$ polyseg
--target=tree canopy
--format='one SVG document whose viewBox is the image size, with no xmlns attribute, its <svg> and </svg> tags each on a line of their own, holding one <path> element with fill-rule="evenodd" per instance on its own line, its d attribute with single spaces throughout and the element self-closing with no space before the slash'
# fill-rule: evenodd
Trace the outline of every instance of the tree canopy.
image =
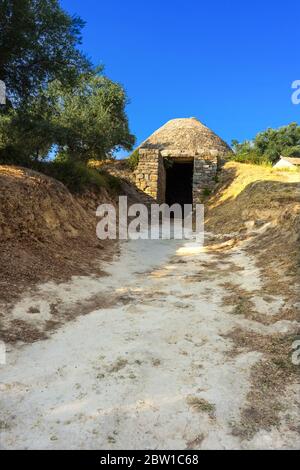
<svg viewBox="0 0 300 470">
<path fill-rule="evenodd" d="M 270 128 L 257 134 L 253 140 L 247 140 L 241 143 L 236 140 L 232 141 L 232 145 L 235 153 L 234 159 L 241 161 L 257 163 L 275 163 L 281 155 L 286 156 L 295 157 L 300 156 L 300 126 L 294 122 L 290 124 L 276 129 Z"/>
<path fill-rule="evenodd" d="M 52 157 L 55 153 L 61 158 L 85 162 L 91 159 L 104 159 L 120 148 L 130 150 L 134 143 L 134 136 L 130 133 L 126 112 L 127 96 L 122 86 L 106 77 L 103 72 L 103 67 L 95 68 L 78 48 L 81 42 L 81 30 L 84 23 L 78 16 L 72 17 L 62 10 L 57 0 L 0 0 L 0 79 L 5 82 L 8 98 L 6 105 L 0 105 L 0 160 L 6 162 L 25 163 L 44 160 L 51 150 Z"/>
<path fill-rule="evenodd" d="M 81 42 L 81 32 L 84 22 L 77 16 L 72 17 L 62 10 L 57 0 L 0 0 L 0 78 L 5 82 L 8 96 L 12 101 L 18 101 L 26 99 L 32 95 L 38 94 L 40 89 L 54 79 L 60 79 L 63 83 L 72 84 L 80 72 L 89 68 L 90 64 L 86 57 L 76 48 Z"/>
<path fill-rule="evenodd" d="M 125 108 L 127 101 L 126 93 L 120 85 L 110 80 L 99 72 L 82 74 L 76 86 L 72 89 L 63 87 L 60 82 L 56 81 L 51 84 L 48 91 L 48 96 L 53 105 L 55 110 L 52 121 L 53 130 L 55 129 L 59 151 L 67 153 L 71 157 L 82 160 L 106 158 L 121 147 L 127 150 L 131 149 L 135 141 L 134 135 L 130 134 Z"/>
</svg>

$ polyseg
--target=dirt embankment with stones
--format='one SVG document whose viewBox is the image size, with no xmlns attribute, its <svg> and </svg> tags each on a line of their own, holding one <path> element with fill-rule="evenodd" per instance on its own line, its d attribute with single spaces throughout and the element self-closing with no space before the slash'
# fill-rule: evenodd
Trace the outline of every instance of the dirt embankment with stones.
<svg viewBox="0 0 300 470">
<path fill-rule="evenodd" d="M 0 246 L 1 260 L 0 273 L 1 301 L 12 301 L 27 289 L 40 282 L 50 280 L 56 281 L 64 280 L 75 274 L 89 274 L 93 272 L 101 272 L 101 265 L 99 260 L 108 258 L 115 247 L 110 243 L 97 240 L 95 229 L 97 221 L 95 211 L 98 205 L 103 202 L 111 202 L 115 204 L 114 198 L 105 188 L 95 191 L 89 191 L 79 195 L 71 194 L 63 184 L 38 172 L 18 167 L 0 166 Z"/>
<path fill-rule="evenodd" d="M 215 234 L 210 243 L 221 259 L 225 260 L 233 248 L 239 250 L 240 245 L 253 260 L 260 273 L 261 288 L 252 290 L 244 290 L 238 282 L 225 282 L 223 286 L 228 293 L 223 300 L 225 307 L 231 306 L 233 315 L 260 323 L 264 327 L 274 328 L 274 332 L 266 336 L 239 328 L 235 328 L 226 336 L 233 341 L 232 358 L 245 351 L 257 351 L 263 354 L 262 359 L 252 367 L 251 374 L 252 385 L 247 398 L 247 403 L 241 413 L 241 421 L 234 427 L 234 432 L 245 437 L 251 437 L 261 429 L 275 429 L 285 412 L 285 404 L 283 398 L 294 393 L 299 383 L 299 366 L 292 363 L 293 344 L 300 336 L 300 304 L 299 299 L 300 277 L 300 172 L 276 170 L 271 168 L 234 163 L 227 163 L 221 172 L 218 186 L 208 202 L 206 214 L 206 229 Z M 271 306 L 275 296 L 281 296 L 281 304 Z M 293 421 L 286 428 L 293 429 Z"/>
<path fill-rule="evenodd" d="M 110 260 L 119 253 L 119 244 L 113 240 L 99 240 L 96 236 L 96 227 L 98 220 L 96 216 L 96 209 L 100 203 L 111 203 L 117 208 L 119 195 L 128 195 L 128 203 L 142 202 L 149 203 L 147 197 L 142 195 L 134 185 L 131 176 L 132 174 L 126 162 L 111 161 L 107 162 L 97 162 L 97 166 L 115 176 L 119 182 L 119 187 L 112 190 L 94 187 L 79 193 L 72 193 L 60 182 L 39 172 L 19 167 L 0 165 L 0 254 L 1 258 L 0 271 L 0 327 L 2 339 L 9 342 L 18 340 L 33 341 L 44 336 L 31 322 L 20 320 L 9 321 L 9 313 L 17 301 L 38 288 L 41 283 L 50 282 L 58 283 L 68 281 L 74 276 L 94 276 L 98 278 L 107 274 L 102 270 L 104 261 Z M 77 309 L 72 308 L 72 314 L 64 312 L 64 321 L 77 315 Z M 57 322 L 48 322 L 49 330 L 61 323 L 62 317 Z M 54 302 L 51 308 L 54 315 L 58 307 Z M 91 298 L 86 309 L 92 308 L 94 300 Z M 32 311 L 32 316 L 40 315 L 38 311 Z"/>
</svg>

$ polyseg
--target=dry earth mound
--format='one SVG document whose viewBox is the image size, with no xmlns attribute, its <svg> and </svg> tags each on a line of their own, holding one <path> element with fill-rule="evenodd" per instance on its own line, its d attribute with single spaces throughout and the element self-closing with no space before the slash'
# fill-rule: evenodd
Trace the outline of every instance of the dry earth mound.
<svg viewBox="0 0 300 470">
<path fill-rule="evenodd" d="M 113 201 L 105 189 L 99 190 L 95 193 L 90 191 L 79 196 L 72 195 L 64 185 L 56 180 L 34 171 L 18 167 L 0 166 L 0 249 L 1 257 L 0 276 L 1 300 L 10 300 L 27 287 L 36 283 L 50 279 L 57 281 L 64 279 L 72 275 L 90 273 L 94 270 L 99 271 L 99 258 L 108 256 L 111 243 L 98 242 L 95 232 L 96 223 L 95 208 L 102 202 Z"/>
<path fill-rule="evenodd" d="M 296 276 L 299 281 L 299 256 L 300 220 L 300 172 L 282 171 L 266 167 L 231 162 L 226 164 L 221 172 L 219 184 L 208 205 L 206 221 L 206 229 L 217 234 L 238 240 L 249 236 L 254 238 L 249 245 L 249 249 L 258 255 L 257 259 L 262 268 L 277 282 L 285 289 L 291 276 Z"/>
<path fill-rule="evenodd" d="M 235 163 L 227 163 L 223 169 L 218 187 L 208 204 L 206 222 L 206 229 L 216 234 L 211 249 L 216 251 L 222 261 L 231 253 L 238 255 L 244 253 L 253 264 L 248 266 L 247 278 L 251 286 L 251 275 L 256 271 L 257 280 L 260 286 L 246 289 L 239 282 L 225 281 L 224 286 L 228 294 L 223 307 L 231 306 L 233 316 L 256 322 L 257 332 L 249 330 L 245 324 L 243 328 L 237 327 L 224 336 L 232 341 L 232 357 L 237 357 L 243 351 L 256 351 L 261 353 L 262 357 L 250 370 L 251 387 L 247 395 L 246 403 L 241 410 L 240 418 L 233 430 L 234 435 L 249 439 L 257 433 L 257 444 L 260 440 L 259 432 L 281 433 L 280 426 L 287 432 L 299 431 L 299 372 L 292 359 L 295 342 L 299 337 L 300 304 L 299 299 L 300 277 L 300 252 L 299 248 L 300 228 L 300 172 L 278 171 L 271 168 Z M 261 334 L 266 325 L 270 329 L 268 334 Z M 288 424 L 284 425 L 285 413 L 288 418 Z M 296 412 L 286 411 L 288 407 Z M 280 306 L 276 308 L 276 302 L 280 302 Z"/>
</svg>

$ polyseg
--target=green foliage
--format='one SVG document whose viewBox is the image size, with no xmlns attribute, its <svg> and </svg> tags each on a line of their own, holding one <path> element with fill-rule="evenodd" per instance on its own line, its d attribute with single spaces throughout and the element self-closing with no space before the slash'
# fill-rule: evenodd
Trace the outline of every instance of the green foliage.
<svg viewBox="0 0 300 470">
<path fill-rule="evenodd" d="M 56 146 L 58 152 L 77 161 L 100 160 L 110 157 L 112 152 L 122 147 L 127 150 L 131 149 L 135 139 L 130 133 L 125 108 L 127 101 L 126 95 L 122 87 L 97 72 L 83 74 L 78 81 L 76 87 L 65 88 L 61 82 L 55 81 L 50 84 L 47 90 L 41 92 L 29 102 L 15 109 L 11 106 L 7 108 L 5 113 L 0 114 L 0 157 L 2 161 L 11 162 L 42 160 L 46 158 L 50 149 Z"/>
<path fill-rule="evenodd" d="M 105 178 L 106 182 L 107 185 L 110 190 L 117 193 L 121 190 L 121 181 L 119 178 L 104 171 L 96 170 L 97 172 Z"/>
<path fill-rule="evenodd" d="M 133 171 L 137 168 L 139 161 L 139 150 L 137 149 L 135 150 L 134 150 L 127 160 L 127 163 L 130 169 Z"/>
<path fill-rule="evenodd" d="M 70 158 L 86 162 L 90 159 L 97 160 L 109 158 L 113 152 L 121 148 L 131 150 L 135 140 L 134 136 L 130 133 L 125 108 L 127 101 L 126 93 L 122 87 L 101 74 L 99 69 L 92 73 L 82 74 L 75 87 L 69 88 L 64 88 L 60 82 L 56 81 L 52 82 L 47 91 L 48 102 L 52 103 L 55 110 L 51 121 L 52 127 L 55 131 L 56 142 L 60 149 L 67 153 Z"/>
<path fill-rule="evenodd" d="M 105 177 L 95 170 L 87 167 L 83 163 L 65 159 L 67 160 L 49 162 L 43 163 L 41 166 L 42 171 L 48 175 L 62 182 L 73 192 L 82 192 L 86 188 L 94 188 L 107 187 L 107 182 Z"/>
<path fill-rule="evenodd" d="M 0 0 L 0 77 L 6 84 L 8 99 L 6 105 L 0 105 L 0 163 L 16 164 L 25 166 L 41 171 L 62 181 L 73 191 L 81 191 L 84 187 L 95 186 L 118 190 L 119 181 L 115 178 L 95 169 L 87 168 L 86 164 L 90 159 L 99 160 L 110 157 L 113 152 L 121 148 L 131 150 L 135 140 L 134 136 L 130 133 L 125 109 L 127 102 L 126 94 L 123 88 L 103 75 L 103 68 L 93 69 L 90 63 L 76 47 L 81 41 L 82 20 L 77 17 L 72 17 L 62 10 L 57 0 Z M 47 161 L 50 152 L 55 149 L 56 157 L 54 161 Z"/>
<path fill-rule="evenodd" d="M 232 143 L 234 154 L 231 159 L 241 162 L 257 164 L 273 164 L 279 159 L 280 155 L 289 156 L 295 156 L 300 155 L 300 126 L 296 123 L 292 123 L 287 126 L 282 127 L 278 129 L 272 129 L 270 128 L 263 132 L 258 133 L 256 137 L 251 141 L 245 141 L 241 143 L 235 140 Z"/>
<path fill-rule="evenodd" d="M 298 146 L 286 147 L 282 152 L 282 156 L 289 157 L 300 157 L 300 145 L 296 145 Z"/>
<path fill-rule="evenodd" d="M 42 93 L 39 96 L 32 99 L 30 105 L 21 105 L 16 108 L 8 106 L 4 112 L 0 113 L 0 159 L 6 163 L 13 162 L 11 163 L 27 162 L 45 159 L 55 141 L 56 130 L 51 122 L 53 109 Z"/>
<path fill-rule="evenodd" d="M 203 196 L 206 197 L 207 197 L 211 194 L 211 190 L 208 188 L 204 188 L 203 192 Z"/>
<path fill-rule="evenodd" d="M 5 82 L 9 99 L 15 102 L 23 101 L 38 94 L 40 88 L 44 88 L 52 79 L 58 79 L 69 85 L 75 82 L 78 74 L 90 67 L 89 62 L 76 47 L 81 41 L 81 32 L 84 22 L 77 16 L 71 16 L 61 9 L 58 0 L 0 0 L 0 77 Z"/>
<path fill-rule="evenodd" d="M 29 165 L 25 165 L 35 170 L 43 173 L 51 177 L 56 179 L 66 185 L 71 192 L 76 193 L 80 193 L 87 189 L 96 189 L 105 188 L 117 192 L 120 188 L 120 181 L 115 177 L 103 171 L 88 167 L 83 163 L 69 159 L 64 156 L 62 156 L 52 161 L 39 161 L 33 162 Z"/>
<path fill-rule="evenodd" d="M 270 165 L 271 163 L 268 157 L 266 156 L 260 155 L 258 151 L 254 149 L 250 149 L 252 150 L 244 150 L 236 153 L 232 156 L 231 157 L 232 160 L 242 163 L 246 163 L 260 165 Z"/>
</svg>

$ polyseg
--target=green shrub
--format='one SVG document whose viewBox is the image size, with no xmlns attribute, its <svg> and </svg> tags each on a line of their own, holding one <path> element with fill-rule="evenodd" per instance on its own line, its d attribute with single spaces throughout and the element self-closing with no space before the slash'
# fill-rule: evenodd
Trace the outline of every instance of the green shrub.
<svg viewBox="0 0 300 470">
<path fill-rule="evenodd" d="M 276 163 L 281 155 L 288 157 L 300 157 L 300 126 L 295 122 L 277 129 L 269 128 L 265 131 L 258 133 L 253 140 L 246 140 L 240 143 L 236 140 L 231 141 L 234 152 L 234 154 L 230 159 L 240 162 L 256 164 L 270 165 Z"/>
<path fill-rule="evenodd" d="M 105 171 L 101 170 L 96 170 L 104 179 L 105 177 L 106 185 L 107 187 L 114 192 L 119 192 L 121 188 L 121 180 L 117 177 L 110 174 Z"/>
<path fill-rule="evenodd" d="M 81 192 L 85 189 L 92 188 L 108 187 L 106 178 L 96 170 L 86 167 L 86 165 L 82 163 L 70 160 L 63 160 L 59 161 L 53 160 L 55 161 L 42 163 L 40 166 L 40 171 L 62 182 L 73 192 Z"/>
<path fill-rule="evenodd" d="M 39 172 L 56 179 L 66 185 L 69 190 L 74 193 L 79 193 L 86 189 L 105 188 L 114 192 L 119 192 L 121 185 L 120 180 L 116 177 L 107 173 L 103 170 L 89 167 L 84 163 L 68 158 L 65 154 L 60 154 L 52 161 L 48 161 L 28 160 L 19 153 L 15 153 L 12 148 L 11 154 L 8 153 L 8 148 L 6 148 L 5 156 L 2 160 L 1 148 L 0 151 L 0 164 L 5 164 L 22 166 Z"/>
<path fill-rule="evenodd" d="M 289 157 L 300 157 L 300 147 L 299 145 L 297 146 L 289 147 L 285 148 L 282 152 L 282 156 Z"/>
<path fill-rule="evenodd" d="M 117 193 L 120 188 L 120 180 L 116 177 L 102 170 L 88 167 L 83 163 L 65 159 L 67 160 L 55 160 L 52 162 L 43 163 L 40 171 L 41 171 L 65 184 L 71 192 L 81 192 L 86 189 L 105 188 Z"/>
<path fill-rule="evenodd" d="M 135 150 L 134 150 L 127 160 L 127 163 L 130 169 L 133 171 L 137 168 L 139 161 L 139 150 L 137 149 Z"/>
<path fill-rule="evenodd" d="M 203 188 L 203 193 L 202 193 L 204 197 L 208 197 L 211 193 L 211 189 L 207 188 L 205 188 L 204 190 Z"/>
<path fill-rule="evenodd" d="M 271 161 L 270 160 L 266 155 L 262 155 L 257 152 L 257 151 L 253 150 L 249 150 L 242 153 L 234 153 L 230 158 L 231 160 L 242 163 L 246 163 L 260 165 L 271 165 Z"/>
<path fill-rule="evenodd" d="M 16 150 L 14 146 L 8 146 L 4 148 L 0 148 L 0 164 L 7 165 L 11 165 L 28 166 L 28 160 L 27 156 L 20 152 Z"/>
</svg>

